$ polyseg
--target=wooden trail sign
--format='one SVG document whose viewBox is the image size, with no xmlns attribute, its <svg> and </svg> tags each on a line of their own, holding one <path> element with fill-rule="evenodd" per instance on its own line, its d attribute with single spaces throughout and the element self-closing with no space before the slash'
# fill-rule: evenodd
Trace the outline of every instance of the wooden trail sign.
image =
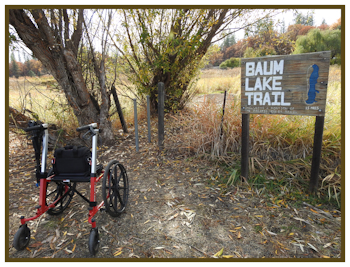
<svg viewBox="0 0 350 267">
<path fill-rule="evenodd" d="M 297 115 L 325 116 L 325 111 L 330 58 L 331 52 L 326 50 L 325 52 L 308 53 L 295 55 L 281 56 L 271 56 L 256 58 L 245 58 L 241 60 L 241 114 L 274 114 Z"/>
<path fill-rule="evenodd" d="M 316 116 L 315 126 L 314 143 L 309 190 L 312 192 L 316 192 L 318 184 L 318 177 L 321 154 L 322 141 L 326 103 L 328 79 L 330 59 L 331 51 L 311 53 L 297 55 L 283 56 L 272 56 L 256 58 L 246 58 L 241 60 L 241 97 L 242 131 L 241 168 L 241 177 L 248 179 L 249 167 L 249 118 L 250 114 L 270 114 L 301 115 Z"/>
</svg>

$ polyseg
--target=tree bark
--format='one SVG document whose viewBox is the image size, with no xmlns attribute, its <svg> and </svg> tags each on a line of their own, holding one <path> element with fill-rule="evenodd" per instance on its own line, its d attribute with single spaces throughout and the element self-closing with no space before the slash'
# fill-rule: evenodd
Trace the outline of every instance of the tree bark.
<svg viewBox="0 0 350 267">
<path fill-rule="evenodd" d="M 108 108 L 106 109 L 103 102 L 100 109 L 95 106 L 92 100 L 84 80 L 81 67 L 77 59 L 77 52 L 82 34 L 83 14 L 83 10 L 79 10 L 74 32 L 70 35 L 69 32 L 69 23 L 67 10 L 60 10 L 60 15 L 63 15 L 64 26 L 63 28 L 61 16 L 54 26 L 52 21 L 50 26 L 43 10 L 38 9 L 29 10 L 35 21 L 35 25 L 28 15 L 29 11 L 25 11 L 22 9 L 9 9 L 9 19 L 10 23 L 15 29 L 18 35 L 24 43 L 42 63 L 45 68 L 52 74 L 64 92 L 69 105 L 71 106 L 80 126 L 95 122 L 100 123 L 100 128 L 103 128 L 102 141 L 107 144 L 113 143 L 114 139 L 111 126 L 108 115 Z M 105 101 L 109 101 L 108 96 L 102 92 L 102 97 L 106 97 Z M 53 11 L 50 15 L 54 16 Z"/>
</svg>

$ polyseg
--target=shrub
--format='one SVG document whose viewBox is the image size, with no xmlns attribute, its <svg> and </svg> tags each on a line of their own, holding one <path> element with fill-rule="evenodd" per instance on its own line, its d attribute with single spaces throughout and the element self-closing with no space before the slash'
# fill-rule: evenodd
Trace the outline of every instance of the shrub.
<svg viewBox="0 0 350 267">
<path fill-rule="evenodd" d="M 341 64 L 340 58 L 341 52 L 341 30 L 326 30 L 322 31 L 318 29 L 311 29 L 307 35 L 299 37 L 296 42 L 296 46 L 295 50 L 292 54 L 297 54 L 313 52 L 331 51 L 331 64 Z"/>
<path fill-rule="evenodd" d="M 28 71 L 28 76 L 33 77 L 35 77 L 36 76 L 34 72 L 31 70 Z"/>
<path fill-rule="evenodd" d="M 224 69 L 231 68 L 240 67 L 241 61 L 241 59 L 239 58 L 230 58 L 219 65 L 220 69 Z"/>
<path fill-rule="evenodd" d="M 270 46 L 262 46 L 261 48 L 255 49 L 251 47 L 248 47 L 245 52 L 244 54 L 244 58 L 250 58 L 261 57 L 269 55 L 276 55 L 276 52 L 274 48 Z"/>
</svg>

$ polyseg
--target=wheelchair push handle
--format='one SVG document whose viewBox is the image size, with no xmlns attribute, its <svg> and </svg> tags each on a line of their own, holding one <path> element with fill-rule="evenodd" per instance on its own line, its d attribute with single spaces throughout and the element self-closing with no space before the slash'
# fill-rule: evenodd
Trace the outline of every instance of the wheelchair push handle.
<svg viewBox="0 0 350 267">
<path fill-rule="evenodd" d="M 97 129 L 97 123 L 90 123 L 92 124 L 82 126 L 77 128 L 76 130 L 79 132 L 87 130 Z"/>
<path fill-rule="evenodd" d="M 43 131 L 46 129 L 47 129 L 47 124 L 37 124 L 39 125 L 35 125 L 31 126 L 31 125 L 28 127 L 23 129 L 25 132 L 36 131 L 38 130 Z"/>
</svg>

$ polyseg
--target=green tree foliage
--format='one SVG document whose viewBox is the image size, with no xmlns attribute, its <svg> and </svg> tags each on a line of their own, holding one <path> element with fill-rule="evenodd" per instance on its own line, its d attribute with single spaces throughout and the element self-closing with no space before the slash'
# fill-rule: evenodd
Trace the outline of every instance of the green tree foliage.
<svg viewBox="0 0 350 267">
<path fill-rule="evenodd" d="M 273 31 L 274 33 L 274 23 L 272 19 L 268 17 L 267 17 L 258 21 L 252 25 L 251 25 L 245 29 L 245 37 L 247 38 L 255 36 L 263 37 L 263 38 L 272 33 Z"/>
<path fill-rule="evenodd" d="M 239 58 L 231 58 L 227 60 L 220 64 L 220 69 L 224 69 L 231 68 L 239 67 L 241 63 L 241 59 Z"/>
<path fill-rule="evenodd" d="M 33 77 L 35 77 L 36 76 L 34 72 L 31 70 L 28 71 L 28 76 Z"/>
<path fill-rule="evenodd" d="M 11 77 L 13 76 L 17 78 L 19 77 L 19 67 L 16 60 L 15 59 L 14 55 L 12 54 L 11 53 L 11 58 L 10 69 L 9 67 L 10 71 L 10 75 Z"/>
<path fill-rule="evenodd" d="M 272 55 L 276 55 L 276 53 L 275 49 L 271 46 L 262 46 L 261 48 L 255 49 L 252 47 L 248 47 L 245 52 L 244 54 L 244 58 L 252 58 L 265 56 Z"/>
<path fill-rule="evenodd" d="M 222 49 L 220 50 L 225 50 L 235 44 L 236 44 L 236 42 L 235 35 L 233 34 L 231 35 L 229 35 L 225 37 L 222 43 L 220 48 Z"/>
<path fill-rule="evenodd" d="M 40 76 L 46 72 L 43 67 L 42 63 L 39 60 L 35 59 L 27 59 L 24 63 L 16 61 L 15 57 L 11 53 L 11 61 L 9 64 L 9 76 L 11 77 L 15 76 L 17 78 L 21 76 L 28 76 L 32 77 L 36 76 Z"/>
<path fill-rule="evenodd" d="M 313 26 L 314 24 L 314 12 L 312 11 L 308 11 L 306 15 L 302 14 L 303 13 L 298 13 L 294 16 L 294 20 L 295 24 L 300 24 L 304 25 Z"/>
<path fill-rule="evenodd" d="M 326 30 L 322 31 L 319 29 L 311 29 L 307 35 L 299 37 L 296 42 L 296 46 L 295 50 L 292 54 L 298 54 L 312 52 L 327 51 L 331 51 L 331 64 L 341 64 L 341 30 Z"/>
</svg>

